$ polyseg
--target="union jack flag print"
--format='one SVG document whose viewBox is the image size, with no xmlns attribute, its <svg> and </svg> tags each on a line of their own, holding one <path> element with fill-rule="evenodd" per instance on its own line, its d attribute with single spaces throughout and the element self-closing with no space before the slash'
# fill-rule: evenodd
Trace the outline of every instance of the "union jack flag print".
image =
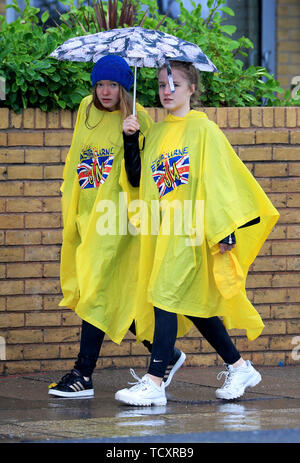
<svg viewBox="0 0 300 463">
<path fill-rule="evenodd" d="M 165 157 L 157 161 L 152 164 L 152 175 L 157 187 L 159 191 L 159 198 L 163 197 L 163 196 L 172 191 L 177 187 L 183 184 L 187 184 L 189 175 L 189 154 L 180 155 L 169 157 Z"/>
<path fill-rule="evenodd" d="M 92 188 L 96 188 L 105 182 L 112 168 L 114 156 L 108 154 L 104 155 L 98 154 L 100 153 L 96 150 L 89 149 L 80 154 L 80 163 L 77 168 L 78 177 L 80 186 L 81 189 Z"/>
</svg>

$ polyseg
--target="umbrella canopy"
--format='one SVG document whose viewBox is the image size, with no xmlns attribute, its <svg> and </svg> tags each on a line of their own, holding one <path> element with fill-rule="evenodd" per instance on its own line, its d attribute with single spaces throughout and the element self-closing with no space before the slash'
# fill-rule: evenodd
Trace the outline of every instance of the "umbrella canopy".
<svg viewBox="0 0 300 463">
<path fill-rule="evenodd" d="M 156 68 L 168 63 L 168 60 L 174 60 L 190 62 L 200 71 L 213 72 L 218 72 L 216 67 L 197 45 L 186 41 L 158 30 L 151 30 L 140 27 L 130 27 L 128 28 L 114 29 L 89 35 L 80 36 L 69 39 L 50 54 L 50 56 L 60 60 L 78 61 L 85 62 L 91 61 L 96 62 L 102 57 L 108 55 L 117 55 L 123 57 L 129 65 L 135 67 L 134 94 L 134 107 L 135 109 L 136 87 L 136 67 L 145 67 Z M 170 73 L 170 85 L 172 89 L 172 81 Z"/>
<path fill-rule="evenodd" d="M 181 61 L 192 62 L 199 71 L 218 72 L 216 67 L 197 45 L 186 41 L 158 30 L 150 30 L 139 27 L 114 29 L 89 35 L 71 38 L 52 52 L 50 56 L 54 57 L 60 60 L 65 60 L 86 62 L 91 61 L 96 62 L 102 57 L 109 54 L 115 54 L 123 57 L 130 66 L 145 67 L 159 67 L 164 64 L 166 58 Z"/>
</svg>

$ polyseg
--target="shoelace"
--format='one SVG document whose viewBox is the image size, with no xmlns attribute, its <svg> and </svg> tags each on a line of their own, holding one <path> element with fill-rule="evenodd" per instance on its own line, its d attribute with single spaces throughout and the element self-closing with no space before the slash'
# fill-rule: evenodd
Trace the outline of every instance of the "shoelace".
<svg viewBox="0 0 300 463">
<path fill-rule="evenodd" d="M 220 380 L 223 375 L 225 376 L 225 381 L 222 387 L 223 388 L 228 387 L 230 384 L 233 378 L 233 376 L 235 372 L 233 371 L 229 371 L 228 366 L 227 368 L 226 366 L 227 370 L 224 370 L 217 374 L 217 380 Z"/>
<path fill-rule="evenodd" d="M 142 380 L 142 378 L 141 378 L 135 373 L 134 369 L 130 368 L 130 372 L 131 374 L 137 382 L 141 382 Z M 128 382 L 128 384 L 136 384 L 136 382 Z"/>
<path fill-rule="evenodd" d="M 220 372 L 217 376 L 217 380 L 220 380 L 223 375 L 225 376 L 225 381 L 222 387 L 223 388 L 230 386 L 231 382 L 232 381 L 235 374 L 238 370 L 236 369 L 230 371 L 227 364 L 225 364 L 227 369 Z M 252 362 L 250 361 L 249 362 L 252 366 Z"/>
<path fill-rule="evenodd" d="M 65 384 L 65 383 L 69 382 L 70 379 L 73 379 L 73 377 L 78 377 L 79 379 L 79 375 L 77 375 L 72 372 L 71 373 L 67 373 L 67 374 L 63 376 L 60 382 L 61 383 Z"/>
<path fill-rule="evenodd" d="M 135 373 L 134 369 L 131 368 L 130 371 L 131 375 L 136 379 L 136 382 L 129 382 L 127 383 L 133 385 L 131 389 L 134 389 L 139 388 L 142 383 L 146 383 L 147 381 L 145 379 L 141 378 Z"/>
</svg>

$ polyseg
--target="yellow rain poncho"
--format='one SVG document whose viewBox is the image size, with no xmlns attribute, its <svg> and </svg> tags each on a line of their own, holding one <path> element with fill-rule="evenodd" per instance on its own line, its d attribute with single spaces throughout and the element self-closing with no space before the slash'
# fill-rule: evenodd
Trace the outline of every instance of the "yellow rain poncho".
<svg viewBox="0 0 300 463">
<path fill-rule="evenodd" d="M 59 305 L 73 309 L 81 318 L 104 331 L 114 342 L 120 343 L 132 322 L 134 314 L 134 295 L 136 286 L 138 254 L 139 250 L 138 239 L 127 232 L 127 198 L 121 187 L 125 175 L 121 112 L 117 111 L 109 112 L 99 110 L 92 104 L 88 121 L 92 129 L 86 128 L 86 109 L 91 100 L 91 96 L 83 99 L 79 108 L 72 143 L 66 161 L 63 175 L 62 196 L 62 208 L 64 225 L 60 275 L 63 298 Z M 149 115 L 141 106 L 137 104 L 137 114 L 140 125 L 140 131 L 145 135 L 153 122 Z M 138 195 L 138 189 L 126 186 L 127 194 Z"/>
<path fill-rule="evenodd" d="M 191 110 L 184 118 L 168 115 L 164 121 L 153 125 L 148 135 L 142 160 L 141 197 L 141 219 L 136 221 L 141 239 L 140 268 L 136 307 L 136 323 L 138 339 L 153 339 L 153 332 L 149 331 L 154 322 L 153 306 L 179 314 L 178 336 L 184 335 L 192 325 L 183 315 L 202 317 L 221 316 L 227 328 L 245 329 L 250 340 L 255 339 L 261 332 L 264 326 L 260 316 L 247 298 L 245 284 L 249 267 L 278 219 L 279 215 L 255 179 L 235 153 L 222 131 L 204 113 Z M 218 243 L 233 232 L 236 236 L 236 247 L 231 251 L 221 255 Z M 259 217 L 261 221 L 255 225 L 238 228 Z"/>
</svg>

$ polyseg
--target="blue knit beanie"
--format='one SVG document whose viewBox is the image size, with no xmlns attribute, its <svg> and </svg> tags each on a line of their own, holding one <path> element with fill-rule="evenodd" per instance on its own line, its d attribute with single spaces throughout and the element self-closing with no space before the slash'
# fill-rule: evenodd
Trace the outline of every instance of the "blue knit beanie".
<svg viewBox="0 0 300 463">
<path fill-rule="evenodd" d="M 91 80 L 94 87 L 99 80 L 110 80 L 118 83 L 124 87 L 128 92 L 133 84 L 134 79 L 133 74 L 129 66 L 126 61 L 122 58 L 118 56 L 114 55 L 108 55 L 99 59 L 95 64 L 92 71 L 91 76 Z"/>
</svg>

